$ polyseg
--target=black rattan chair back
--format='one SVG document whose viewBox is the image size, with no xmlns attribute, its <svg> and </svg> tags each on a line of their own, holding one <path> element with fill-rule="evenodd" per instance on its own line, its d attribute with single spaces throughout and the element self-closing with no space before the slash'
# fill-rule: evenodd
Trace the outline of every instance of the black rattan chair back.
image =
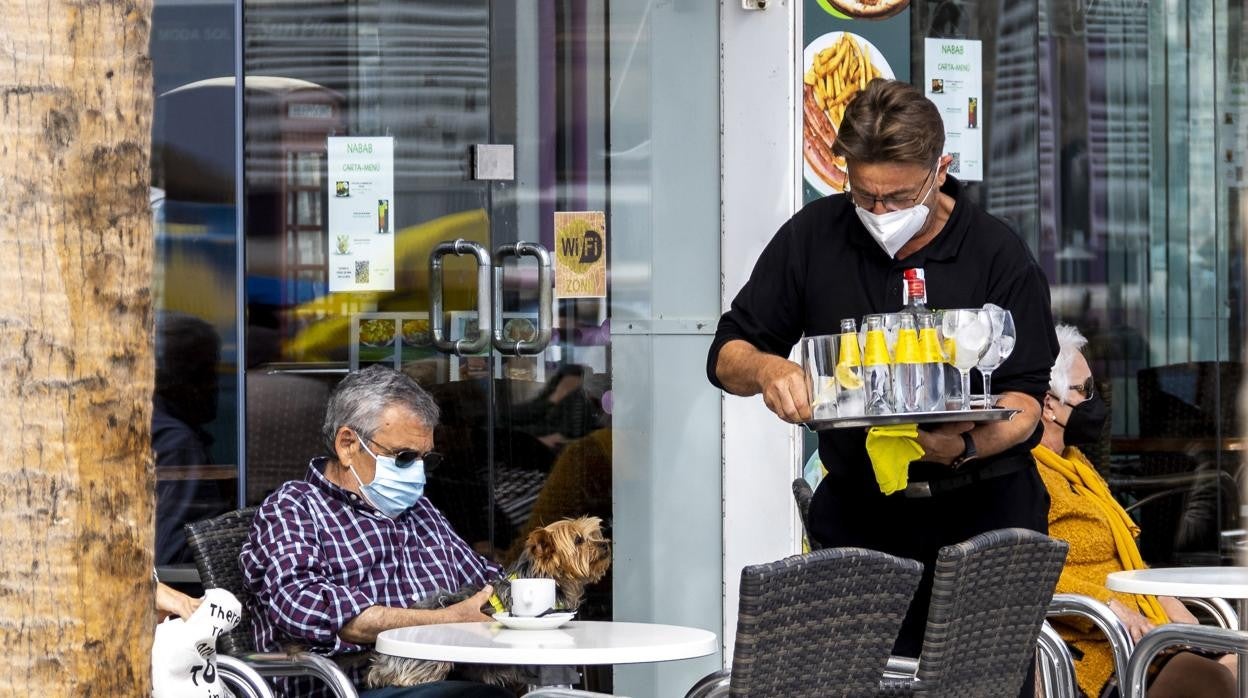
<svg viewBox="0 0 1248 698">
<path fill-rule="evenodd" d="M 812 550 L 818 550 L 823 547 L 810 535 L 808 517 L 813 491 L 809 483 L 803 478 L 796 478 L 792 483 L 791 488 L 803 527 L 808 546 Z"/>
<path fill-rule="evenodd" d="M 217 517 L 185 525 L 188 544 L 192 552 L 204 588 L 221 588 L 230 592 L 240 601 L 245 612 L 250 610 L 250 595 L 246 592 L 240 565 L 240 554 L 258 507 L 249 507 L 224 514 Z M 245 618 L 235 628 L 218 639 L 218 649 L 225 654 L 237 656 L 255 650 L 250 625 Z"/>
<path fill-rule="evenodd" d="M 917 677 L 919 681 L 916 692 L 923 695 L 995 698 L 1017 695 L 1034 659 L 1038 636 L 1066 557 L 1068 544 L 1026 529 L 1005 529 L 981 534 L 959 544 L 941 548 L 936 564 L 931 603 Z"/>
<path fill-rule="evenodd" d="M 824 549 L 763 565 L 747 566 L 742 572 L 738 623 L 732 667 L 730 695 L 734 698 L 822 698 L 829 695 L 869 695 L 875 692 L 908 607 L 919 584 L 922 566 L 917 562 L 857 548 Z"/>
</svg>

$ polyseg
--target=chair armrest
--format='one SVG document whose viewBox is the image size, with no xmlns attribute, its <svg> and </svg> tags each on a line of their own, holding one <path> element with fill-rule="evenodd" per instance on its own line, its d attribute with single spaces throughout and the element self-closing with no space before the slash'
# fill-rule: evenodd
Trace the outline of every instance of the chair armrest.
<svg viewBox="0 0 1248 698">
<path fill-rule="evenodd" d="M 1222 480 L 1227 484 L 1232 486 L 1237 484 L 1233 476 L 1223 471 L 1206 471 L 1187 472 L 1155 475 L 1111 475 L 1105 479 L 1111 490 L 1123 489 L 1144 490 L 1160 490 Z"/>
<path fill-rule="evenodd" d="M 1047 621 L 1042 624 L 1038 642 L 1039 673 L 1043 684 L 1044 696 L 1054 698 L 1079 695 L 1074 668 L 1074 660 L 1069 648 L 1059 634 L 1058 634 Z"/>
<path fill-rule="evenodd" d="M 1046 615 L 1049 619 L 1073 616 L 1083 618 L 1091 622 L 1108 640 L 1113 657 L 1115 673 L 1120 685 L 1125 685 L 1129 659 L 1134 648 L 1134 644 L 1124 624 L 1110 609 L 1107 605 L 1087 596 L 1074 594 L 1055 594 Z"/>
<path fill-rule="evenodd" d="M 1220 628 L 1233 630 L 1238 629 L 1238 614 L 1227 600 L 1220 598 L 1213 598 L 1209 599 L 1189 597 L 1180 597 L 1180 601 L 1186 605 L 1200 608 L 1211 616 Z"/>
<path fill-rule="evenodd" d="M 217 659 L 218 673 L 222 680 L 232 688 L 234 693 L 242 698 L 275 698 L 272 690 L 259 673 L 242 661 L 231 656 L 218 654 Z"/>
<path fill-rule="evenodd" d="M 729 667 L 707 675 L 695 683 L 686 694 L 685 698 L 722 698 L 729 695 L 731 671 Z"/>
<path fill-rule="evenodd" d="M 292 652 L 288 653 L 251 653 L 237 656 L 261 676 L 271 677 L 315 677 L 325 682 L 336 698 L 358 698 L 357 692 L 352 682 L 336 663 L 324 656 L 308 652 Z"/>
<path fill-rule="evenodd" d="M 1126 698 L 1145 698 L 1147 672 L 1150 664 L 1157 654 L 1170 647 L 1181 646 L 1198 649 L 1248 654 L 1248 633 L 1240 631 L 1189 624 L 1172 624 L 1159 626 L 1142 637 L 1130 659 L 1126 683 L 1121 694 Z"/>
<path fill-rule="evenodd" d="M 526 698 L 623 698 L 614 695 L 568 688 L 539 688 L 525 693 Z"/>
</svg>

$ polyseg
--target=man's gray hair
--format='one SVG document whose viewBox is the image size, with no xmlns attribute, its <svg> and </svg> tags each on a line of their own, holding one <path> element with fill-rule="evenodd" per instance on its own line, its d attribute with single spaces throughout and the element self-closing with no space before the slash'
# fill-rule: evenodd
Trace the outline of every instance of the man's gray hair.
<svg viewBox="0 0 1248 698">
<path fill-rule="evenodd" d="M 1071 367 L 1075 356 L 1087 344 L 1087 340 L 1075 326 L 1063 324 L 1059 324 L 1054 327 L 1059 346 L 1059 353 L 1050 373 L 1050 391 L 1064 404 L 1066 395 L 1071 384 L 1069 376 Z"/>
<path fill-rule="evenodd" d="M 329 398 L 322 433 L 329 454 L 335 453 L 335 439 L 339 428 L 345 426 L 358 431 L 365 437 L 370 437 L 379 429 L 383 412 L 390 406 L 399 406 L 409 410 L 430 430 L 438 424 L 440 411 L 432 396 L 413 379 L 404 373 L 382 365 L 373 365 L 350 374 L 339 383 Z"/>
</svg>

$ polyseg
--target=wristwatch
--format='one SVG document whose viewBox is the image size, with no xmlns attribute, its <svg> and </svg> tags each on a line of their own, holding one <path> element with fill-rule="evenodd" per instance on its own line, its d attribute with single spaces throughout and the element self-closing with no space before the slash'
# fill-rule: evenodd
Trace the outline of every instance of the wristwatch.
<svg viewBox="0 0 1248 698">
<path fill-rule="evenodd" d="M 959 469 L 963 464 L 978 457 L 977 450 L 973 439 L 969 431 L 961 433 L 964 446 L 964 451 L 952 460 L 951 465 L 954 469 Z"/>
</svg>

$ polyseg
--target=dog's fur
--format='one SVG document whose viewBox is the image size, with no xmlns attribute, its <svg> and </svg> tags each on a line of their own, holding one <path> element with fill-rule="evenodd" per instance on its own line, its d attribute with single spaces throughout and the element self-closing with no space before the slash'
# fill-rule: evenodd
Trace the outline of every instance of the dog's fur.
<svg viewBox="0 0 1248 698">
<path fill-rule="evenodd" d="M 506 610 L 511 608 L 511 578 L 553 578 L 556 582 L 556 608 L 576 609 L 583 598 L 585 587 L 600 580 L 609 568 L 611 560 L 610 543 L 603 535 L 600 518 L 594 517 L 581 517 L 574 519 L 566 519 L 535 530 L 529 535 L 520 558 L 506 570 L 503 577 L 493 583 L 495 593 Z M 389 686 L 413 686 L 445 679 L 451 669 L 451 663 L 410 659 L 374 653 L 367 677 L 367 687 L 371 689 Z M 485 665 L 463 665 L 460 671 L 476 681 L 497 685 L 509 685 L 523 682 L 516 667 Z M 431 608 L 446 607 L 469 598 L 482 588 L 470 586 L 457 590 L 438 593 L 422 601 L 418 607 Z M 481 610 L 488 615 L 495 611 L 487 604 Z"/>
</svg>

